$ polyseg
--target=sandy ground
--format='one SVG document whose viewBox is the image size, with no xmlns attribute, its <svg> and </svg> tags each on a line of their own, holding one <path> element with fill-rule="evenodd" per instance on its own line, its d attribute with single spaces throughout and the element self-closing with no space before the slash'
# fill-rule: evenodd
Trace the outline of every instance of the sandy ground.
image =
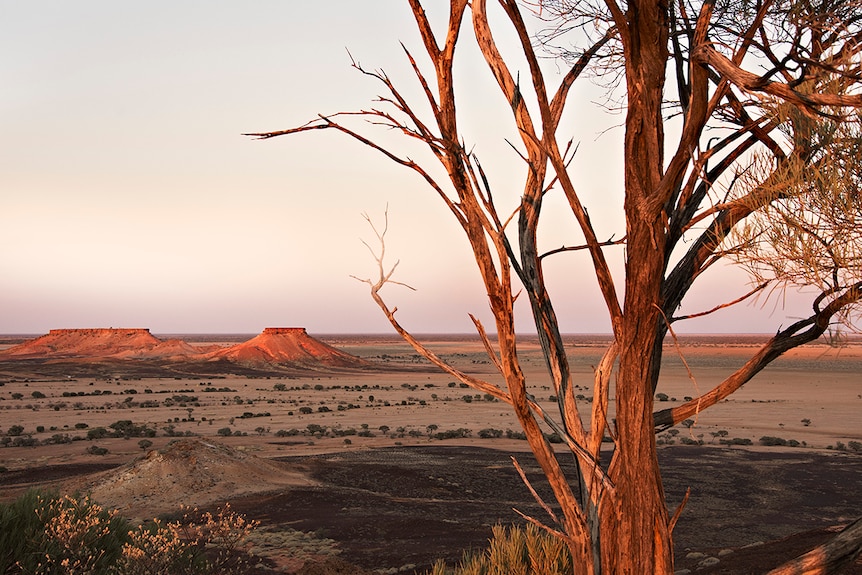
<svg viewBox="0 0 862 575">
<path fill-rule="evenodd" d="M 458 444 L 488 443 L 477 436 L 482 429 L 519 430 L 516 420 L 507 406 L 454 383 L 451 376 L 413 362 L 413 351 L 394 338 L 365 339 L 353 336 L 332 342 L 340 349 L 387 366 L 388 370 L 293 377 L 134 378 L 99 379 L 82 377 L 41 380 L 7 377 L 0 389 L 0 433 L 21 425 L 24 433 L 42 442 L 53 437 L 86 438 L 88 431 L 126 419 L 155 430 L 154 448 L 170 442 L 169 434 L 220 437 L 232 446 L 270 456 L 316 453 L 324 450 L 428 444 L 428 433 L 469 428 L 472 433 Z M 762 436 L 779 437 L 818 449 L 862 440 L 862 344 L 836 349 L 814 344 L 783 356 L 729 399 L 698 415 L 692 428 L 679 427 L 679 435 L 712 444 L 724 437 L 750 439 L 756 445 Z M 656 409 L 674 406 L 715 386 L 755 351 L 754 343 L 731 343 L 722 338 L 703 338 L 680 349 L 668 347 L 659 392 L 668 395 L 668 401 L 656 401 Z M 137 439 L 106 439 L 22 448 L 0 448 L 0 464 L 8 469 L 78 460 L 119 461 L 141 452 Z M 433 341 L 433 349 L 458 367 L 498 384 L 500 380 L 477 341 Z M 550 410 L 555 408 L 538 347 L 529 341 L 522 347 L 530 391 Z M 569 346 L 579 394 L 590 397 L 590 374 L 603 348 L 589 343 Z M 309 425 L 338 430 L 340 437 L 314 437 L 293 432 L 307 432 Z M 86 455 L 85 449 L 95 443 L 109 450 L 105 456 Z M 682 352 L 693 379 L 678 356 Z"/>
</svg>

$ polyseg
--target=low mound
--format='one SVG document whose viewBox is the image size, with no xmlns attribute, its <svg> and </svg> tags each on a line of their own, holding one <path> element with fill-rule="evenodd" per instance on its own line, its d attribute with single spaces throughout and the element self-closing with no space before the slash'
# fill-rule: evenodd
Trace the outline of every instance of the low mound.
<svg viewBox="0 0 862 575">
<path fill-rule="evenodd" d="M 308 335 L 304 328 L 266 328 L 262 333 L 248 341 L 210 354 L 211 359 L 225 359 L 245 365 L 284 364 L 299 366 L 312 366 L 321 364 L 331 367 L 359 367 L 366 365 L 364 361 L 354 356 L 345 353 Z"/>
<path fill-rule="evenodd" d="M 12 347 L 0 353 L 5 356 L 20 358 L 49 356 L 54 357 L 111 357 L 153 349 L 163 342 L 150 333 L 148 329 L 136 328 L 131 329 L 96 328 L 92 329 L 53 329 L 47 334 Z"/>
<path fill-rule="evenodd" d="M 94 500 L 105 506 L 118 509 L 122 515 L 133 519 L 142 520 L 179 511 L 181 506 L 200 508 L 225 502 L 240 496 L 281 490 L 294 486 L 311 486 L 316 484 L 301 468 L 266 459 L 217 443 L 194 439 L 180 439 L 172 442 L 162 450 L 153 450 L 131 463 L 100 475 L 87 486 Z"/>
</svg>

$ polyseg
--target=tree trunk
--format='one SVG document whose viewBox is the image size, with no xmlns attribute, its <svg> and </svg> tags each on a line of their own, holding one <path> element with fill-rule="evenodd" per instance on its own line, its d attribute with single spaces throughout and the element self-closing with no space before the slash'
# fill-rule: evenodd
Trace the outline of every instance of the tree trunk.
<svg viewBox="0 0 862 575">
<path fill-rule="evenodd" d="M 664 139 L 661 107 L 668 50 L 668 17 L 666 5 L 660 0 L 634 0 L 628 4 L 626 16 L 616 20 L 625 26 L 622 35 L 626 61 L 627 105 L 625 152 L 625 208 L 627 224 L 627 254 L 624 310 L 619 334 L 620 354 L 616 388 L 616 419 L 617 445 L 610 467 L 610 476 L 616 487 L 614 509 L 605 511 L 602 547 L 604 573 L 639 575 L 646 573 L 668 575 L 673 574 L 673 555 L 668 513 L 658 464 L 652 413 L 654 380 L 658 371 L 653 363 L 660 360 L 654 353 L 662 319 L 661 286 L 665 270 L 666 198 L 661 197 Z"/>
</svg>

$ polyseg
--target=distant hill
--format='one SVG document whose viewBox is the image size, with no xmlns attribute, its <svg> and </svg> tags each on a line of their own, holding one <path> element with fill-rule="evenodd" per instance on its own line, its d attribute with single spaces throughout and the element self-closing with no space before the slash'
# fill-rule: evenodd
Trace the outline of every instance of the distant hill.
<svg viewBox="0 0 862 575">
<path fill-rule="evenodd" d="M 248 341 L 210 353 L 208 357 L 215 359 L 226 359 L 238 363 L 255 366 L 266 364 L 314 365 L 322 364 L 337 367 L 360 367 L 368 364 L 365 361 L 341 351 L 308 335 L 305 328 L 266 328 L 262 333 Z"/>
<path fill-rule="evenodd" d="M 0 351 L 0 363 L 20 362 L 43 365 L 100 364 L 111 363 L 112 370 L 126 362 L 139 367 L 157 365 L 161 369 L 183 372 L 219 373 L 280 370 L 284 369 L 317 370 L 332 368 L 361 368 L 369 365 L 366 361 L 341 351 L 308 335 L 305 328 L 266 328 L 262 333 L 248 341 L 227 347 L 216 345 L 192 345 L 180 339 L 161 340 L 142 328 L 91 328 L 87 329 L 54 329 L 47 334 Z"/>
</svg>

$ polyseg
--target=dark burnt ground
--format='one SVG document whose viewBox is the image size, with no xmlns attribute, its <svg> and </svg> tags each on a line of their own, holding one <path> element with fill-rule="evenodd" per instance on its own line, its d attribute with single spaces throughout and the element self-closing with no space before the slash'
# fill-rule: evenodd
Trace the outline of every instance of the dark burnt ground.
<svg viewBox="0 0 862 575">
<path fill-rule="evenodd" d="M 286 459 L 307 464 L 323 486 L 231 502 L 234 508 L 269 525 L 282 525 L 303 531 L 316 531 L 338 542 L 343 558 L 368 569 L 399 568 L 414 564 L 421 571 L 440 558 L 454 563 L 468 550 L 484 549 L 494 524 L 524 523 L 512 507 L 547 522 L 547 514 L 534 502 L 512 466 L 510 456 L 515 455 L 544 498 L 551 500 L 532 455 L 479 448 L 434 446 L 413 448 L 403 447 Z M 679 447 L 661 450 L 669 507 L 674 510 L 689 485 L 693 493 L 676 528 L 677 568 L 694 568 L 703 558 L 686 558 L 692 550 L 716 557 L 722 549 L 735 549 L 733 554 L 723 556 L 719 565 L 697 571 L 701 573 L 762 573 L 828 539 L 825 529 L 862 516 L 862 456 L 800 451 L 776 453 L 702 447 Z M 862 564 L 847 573 L 862 573 Z M 807 533 L 766 545 L 801 532 Z"/>
<path fill-rule="evenodd" d="M 525 523 L 511 508 L 515 507 L 546 522 L 548 516 L 535 504 L 512 466 L 510 456 L 515 455 L 541 493 L 551 501 L 531 453 L 440 445 L 424 447 L 398 447 L 279 459 L 308 467 L 321 486 L 231 500 L 233 509 L 259 521 L 265 529 L 287 528 L 314 533 L 337 541 L 342 559 L 370 570 L 414 567 L 421 573 L 438 558 L 454 564 L 466 550 L 484 550 L 494 524 Z M 673 511 L 690 485 L 691 497 L 674 532 L 678 569 L 696 569 L 704 556 L 688 556 L 692 551 L 721 559 L 719 565 L 695 570 L 699 575 L 761 574 L 829 539 L 828 527 L 847 523 L 862 515 L 862 456 L 835 452 L 815 452 L 802 449 L 780 452 L 704 447 L 673 446 L 660 452 L 669 507 Z M 93 466 L 53 466 L 0 474 L 0 492 L 3 496 L 28 484 L 56 484 L 57 480 L 97 471 Z M 862 575 L 862 560 L 844 573 Z"/>
</svg>

